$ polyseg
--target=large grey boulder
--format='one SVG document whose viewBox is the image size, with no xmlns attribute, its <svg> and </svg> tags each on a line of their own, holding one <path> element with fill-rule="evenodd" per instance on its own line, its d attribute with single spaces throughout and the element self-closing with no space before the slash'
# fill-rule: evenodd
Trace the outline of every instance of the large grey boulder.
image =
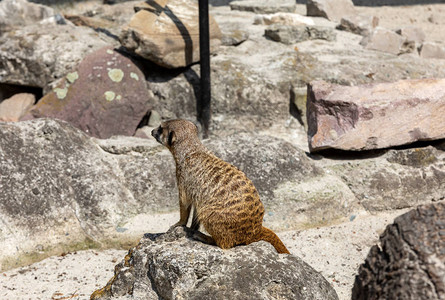
<svg viewBox="0 0 445 300">
<path fill-rule="evenodd" d="M 362 150 L 383 148 L 411 143 L 417 141 L 424 141 L 445 138 L 445 125 L 443 121 L 443 114 L 445 110 L 445 79 L 426 79 L 422 80 L 404 80 L 393 83 L 384 83 L 351 87 L 335 85 L 320 81 L 312 83 L 308 88 L 308 100 L 307 107 L 309 148 L 314 151 L 330 148 L 346 150 Z"/>
<path fill-rule="evenodd" d="M 45 93 L 50 90 L 49 84 L 71 72 L 86 55 L 102 47 L 117 44 L 113 39 L 103 34 L 97 33 L 92 29 L 84 27 L 76 27 L 72 25 L 60 25 L 48 24 L 43 26 L 38 23 L 7 32 L 0 36 L 0 82 L 6 83 L 31 86 L 43 88 Z"/>
<path fill-rule="evenodd" d="M 378 299 L 437 300 L 445 298 L 445 241 L 444 237 L 445 229 L 445 202 L 422 206 L 395 219 L 394 223 L 388 226 L 380 238 L 381 247 L 376 245 L 372 247 L 364 264 L 360 266 L 359 273 L 356 277 L 352 293 L 352 299 L 360 300 L 369 299 Z"/>
<path fill-rule="evenodd" d="M 187 232 L 182 228 L 177 228 L 173 231 L 165 234 L 146 234 L 136 247 L 132 248 L 123 261 L 115 267 L 115 274 L 105 287 L 92 294 L 91 299 L 250 299 L 338 299 L 336 292 L 322 276 L 299 258 L 291 255 L 279 255 L 270 245 L 265 242 L 254 243 L 247 246 L 240 246 L 227 250 L 223 250 L 215 246 L 210 246 L 187 238 Z"/>
<path fill-rule="evenodd" d="M 4 0 L 0 2 L 0 33 L 15 28 L 33 24 L 46 20 L 49 22 L 52 22 L 48 18 L 55 17 L 56 13 L 52 8 L 46 6 L 33 3 L 29 2 L 25 0 Z M 59 15 L 59 17 L 62 22 L 62 18 Z"/>
</svg>

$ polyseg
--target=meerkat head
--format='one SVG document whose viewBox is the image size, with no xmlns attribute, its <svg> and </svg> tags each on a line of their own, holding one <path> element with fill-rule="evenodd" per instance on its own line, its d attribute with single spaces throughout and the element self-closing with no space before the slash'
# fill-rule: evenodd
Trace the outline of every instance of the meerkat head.
<svg viewBox="0 0 445 300">
<path fill-rule="evenodd" d="M 170 149 L 176 144 L 185 141 L 192 141 L 198 139 L 198 131 L 197 126 L 193 123 L 186 120 L 178 119 L 164 122 L 157 128 L 153 129 L 151 133 L 154 138 L 161 144 L 165 146 Z"/>
</svg>

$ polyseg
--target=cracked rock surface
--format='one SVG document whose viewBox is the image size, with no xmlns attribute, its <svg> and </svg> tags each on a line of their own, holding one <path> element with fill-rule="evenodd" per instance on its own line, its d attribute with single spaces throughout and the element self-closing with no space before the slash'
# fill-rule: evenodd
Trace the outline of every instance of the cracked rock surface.
<svg viewBox="0 0 445 300">
<path fill-rule="evenodd" d="M 360 267 L 352 293 L 352 299 L 432 299 L 445 299 L 445 203 L 439 203 L 422 206 L 396 218 L 393 224 L 387 226 L 386 230 L 380 237 L 381 247 L 376 245 L 372 247 L 364 264 Z"/>
<path fill-rule="evenodd" d="M 265 242 L 254 243 L 247 246 L 241 246 L 225 250 L 188 239 L 184 228 L 177 228 L 171 232 L 163 234 L 146 234 L 137 246 L 131 249 L 123 261 L 116 266 L 114 276 L 104 288 L 93 293 L 91 299 L 327 299 L 338 299 L 336 292 L 322 275 L 296 256 L 277 254 L 271 245 Z"/>
</svg>

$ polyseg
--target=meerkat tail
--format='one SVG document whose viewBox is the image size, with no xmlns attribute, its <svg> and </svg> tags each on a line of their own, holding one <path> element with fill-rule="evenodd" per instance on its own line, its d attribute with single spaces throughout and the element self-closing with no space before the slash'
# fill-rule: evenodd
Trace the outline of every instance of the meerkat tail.
<svg viewBox="0 0 445 300">
<path fill-rule="evenodd" d="M 263 240 L 268 242 L 274 246 L 278 253 L 285 253 L 290 254 L 290 253 L 286 247 L 277 235 L 271 230 L 263 226 L 262 228 L 262 232 L 260 233 L 259 240 Z"/>
</svg>

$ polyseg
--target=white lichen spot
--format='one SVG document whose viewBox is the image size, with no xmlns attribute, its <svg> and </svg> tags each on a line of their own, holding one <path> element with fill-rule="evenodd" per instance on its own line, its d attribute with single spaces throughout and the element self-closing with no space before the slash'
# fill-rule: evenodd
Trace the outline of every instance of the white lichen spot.
<svg viewBox="0 0 445 300">
<path fill-rule="evenodd" d="M 66 75 L 67 80 L 71 83 L 74 83 L 79 77 L 78 73 L 76 70 L 75 72 L 69 73 Z"/>
<path fill-rule="evenodd" d="M 68 90 L 68 88 L 64 87 L 66 88 L 56 88 L 53 90 L 56 94 L 57 98 L 61 100 L 65 98 L 67 94 Z"/>
<path fill-rule="evenodd" d="M 136 73 L 132 72 L 130 73 L 130 77 L 136 80 L 137 81 L 139 81 L 139 77 Z"/>
<path fill-rule="evenodd" d="M 108 101 L 113 101 L 115 98 L 115 93 L 112 91 L 107 91 L 103 94 L 105 95 L 105 99 Z"/>
<path fill-rule="evenodd" d="M 106 52 L 109 54 L 114 54 L 114 51 L 110 49 L 109 48 Z"/>
<path fill-rule="evenodd" d="M 108 73 L 109 78 L 113 81 L 115 82 L 119 82 L 123 79 L 124 75 L 124 72 L 120 69 L 111 69 Z"/>
<path fill-rule="evenodd" d="M 122 96 L 121 95 L 117 95 L 116 98 L 117 102 L 118 101 L 122 99 Z"/>
</svg>

